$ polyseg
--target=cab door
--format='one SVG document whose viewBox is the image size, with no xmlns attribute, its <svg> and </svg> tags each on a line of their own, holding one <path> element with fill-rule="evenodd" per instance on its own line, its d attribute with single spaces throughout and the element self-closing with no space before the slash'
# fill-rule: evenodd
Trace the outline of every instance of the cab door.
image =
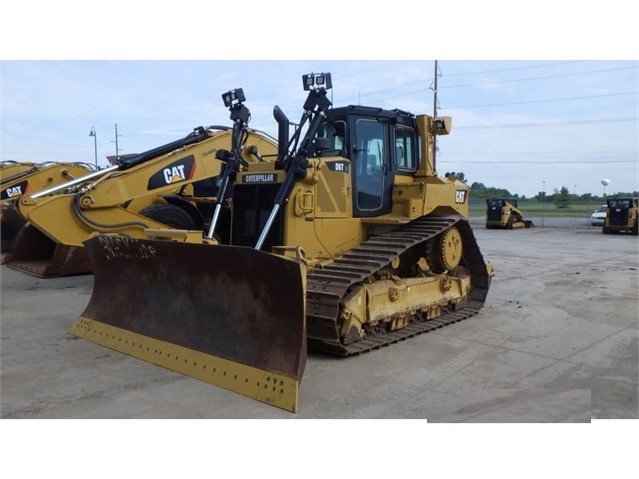
<svg viewBox="0 0 639 479">
<path fill-rule="evenodd" d="M 379 216 L 390 212 L 392 208 L 391 199 L 393 184 L 393 170 L 390 163 L 390 152 L 387 123 L 376 119 L 360 117 L 352 117 L 351 122 L 351 131 L 355 131 L 351 152 L 353 172 L 353 207 L 354 215 L 360 217 Z"/>
</svg>

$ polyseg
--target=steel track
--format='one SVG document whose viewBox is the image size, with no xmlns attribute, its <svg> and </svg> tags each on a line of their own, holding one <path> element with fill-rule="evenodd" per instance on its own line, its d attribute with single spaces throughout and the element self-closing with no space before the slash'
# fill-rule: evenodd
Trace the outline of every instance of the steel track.
<svg viewBox="0 0 639 479">
<path fill-rule="evenodd" d="M 308 345 L 310 349 L 341 356 L 355 355 L 395 343 L 463 320 L 476 314 L 484 305 L 490 283 L 485 263 L 468 222 L 460 218 L 448 217 L 422 217 L 383 235 L 371 237 L 359 247 L 350 251 L 329 265 L 312 270 L 307 277 L 307 293 L 306 308 Z M 455 225 L 461 233 L 463 245 L 462 263 L 470 272 L 472 288 L 467 306 L 454 311 L 447 311 L 438 317 L 426 321 L 414 319 L 410 324 L 401 329 L 368 336 L 345 346 L 340 339 L 338 321 L 341 301 L 353 286 L 364 281 L 411 247 L 428 241 Z"/>
</svg>

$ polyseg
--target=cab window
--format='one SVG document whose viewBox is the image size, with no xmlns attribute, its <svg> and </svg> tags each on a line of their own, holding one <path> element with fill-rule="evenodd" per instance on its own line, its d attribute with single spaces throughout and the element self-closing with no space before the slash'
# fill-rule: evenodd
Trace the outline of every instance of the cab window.
<svg viewBox="0 0 639 479">
<path fill-rule="evenodd" d="M 355 170 L 356 205 L 359 210 L 377 210 L 382 207 L 385 169 L 384 164 L 384 129 L 382 124 L 376 121 L 362 119 L 357 122 L 357 148 L 358 156 L 354 166 Z"/>
<path fill-rule="evenodd" d="M 325 123 L 318 134 L 319 137 L 328 139 L 329 149 L 323 150 L 319 156 L 325 157 L 334 156 L 340 156 L 347 157 L 345 146 L 345 123 L 342 121 L 330 121 L 332 122 Z"/>
<path fill-rule="evenodd" d="M 415 131 L 410 128 L 399 126 L 395 127 L 395 164 L 397 169 L 407 171 L 414 172 L 417 167 L 417 148 Z"/>
</svg>

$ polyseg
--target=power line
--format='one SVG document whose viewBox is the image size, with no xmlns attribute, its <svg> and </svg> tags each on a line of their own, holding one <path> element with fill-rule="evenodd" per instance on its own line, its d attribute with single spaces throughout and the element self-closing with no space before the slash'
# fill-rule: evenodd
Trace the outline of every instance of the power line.
<svg viewBox="0 0 639 479">
<path fill-rule="evenodd" d="M 518 150 L 514 152 L 502 152 L 498 155 L 491 151 L 490 156 L 494 158 L 504 157 L 508 158 L 525 156 L 529 158 L 555 158 L 559 156 L 566 156 L 573 157 L 580 154 L 580 157 L 597 155 L 598 158 L 611 155 L 625 155 L 632 154 L 637 162 L 639 162 L 639 157 L 637 147 L 633 145 L 625 148 L 599 148 L 597 149 L 587 145 L 581 148 L 572 148 L 568 150 L 563 149 L 559 150 L 534 151 L 526 150 L 522 155 L 522 151 Z M 461 150 L 453 150 L 457 155 L 470 156 L 483 156 L 482 151 L 475 148 L 468 152 Z"/>
<path fill-rule="evenodd" d="M 457 130 L 462 129 L 490 129 L 517 128 L 540 127 L 552 127 L 582 124 L 602 124 L 624 122 L 635 122 L 639 121 L 639 117 L 628 117 L 624 118 L 591 119 L 584 120 L 564 121 L 543 122 L 527 123 L 496 124 L 484 125 L 458 125 L 454 128 Z"/>
<path fill-rule="evenodd" d="M 423 79 L 417 81 L 406 83 L 393 87 L 358 94 L 357 101 L 359 103 L 362 97 L 373 97 L 382 93 L 394 91 L 417 84 L 422 84 L 424 87 L 406 92 L 378 98 L 364 101 L 371 102 L 383 102 L 394 99 L 408 96 L 416 94 L 422 94 L 430 90 L 430 87 L 425 86 L 427 81 L 432 85 L 432 80 L 428 79 Z M 563 74 L 533 77 L 521 79 L 515 79 L 491 82 L 482 82 L 454 85 L 438 85 L 438 89 L 453 88 L 465 86 L 483 86 L 500 83 L 522 81 L 541 80 L 550 78 L 566 76 L 585 75 L 622 70 L 639 69 L 639 63 L 635 66 L 576 72 Z M 449 110 L 457 108 L 474 108 L 489 107 L 539 103 L 581 100 L 626 95 L 637 94 L 637 92 L 623 92 L 617 93 L 566 98 L 532 100 L 520 102 L 509 102 L 494 104 L 464 106 L 438 107 L 438 109 L 445 110 Z M 533 65 L 465 73 L 461 74 L 443 75 L 444 77 L 464 75 L 517 70 L 546 67 L 574 63 L 581 63 L 586 61 L 569 61 L 565 62 L 546 63 L 539 65 Z M 356 101 L 356 97 L 345 97 L 341 102 L 345 104 Z M 254 124 L 260 124 L 261 118 L 254 118 Z"/>
<path fill-rule="evenodd" d="M 544 63 L 537 65 L 529 65 L 517 67 L 505 68 L 490 70 L 476 71 L 472 71 L 452 74 L 444 75 L 447 77 L 462 76 L 476 74 L 495 73 L 499 72 L 519 70 L 537 68 L 542 68 L 550 66 L 564 65 L 568 64 L 577 63 L 583 63 L 587 60 L 580 60 L 578 61 L 568 61 L 562 62 Z"/>
<path fill-rule="evenodd" d="M 522 104 L 545 103 L 564 101 L 570 101 L 588 99 L 610 97 L 614 96 L 637 95 L 639 91 L 635 91 L 633 92 L 625 92 L 615 93 L 596 95 L 576 97 L 572 97 L 551 99 L 534 100 L 515 102 L 500 103 L 492 104 L 470 105 L 446 107 L 442 107 L 439 109 L 446 110 L 469 108 L 477 108 L 490 107 L 514 105 Z"/>
<path fill-rule="evenodd" d="M 545 80 L 546 79 L 582 75 L 597 73 L 635 69 L 639 68 L 639 64 L 634 66 L 608 69 L 587 71 L 585 72 L 574 72 L 543 76 L 524 78 L 501 80 L 480 82 L 478 83 L 472 83 L 442 86 L 442 88 L 456 88 L 461 87 L 482 86 L 506 83 L 525 81 Z"/>
<path fill-rule="evenodd" d="M 558 160 L 554 159 L 546 161 L 522 160 L 466 160 L 454 159 L 449 161 L 441 160 L 442 163 L 447 163 L 484 164 L 493 164 L 497 165 L 508 164 L 526 164 L 535 165 L 544 164 L 548 165 L 563 164 L 602 164 L 601 158 L 590 161 L 584 160 Z M 639 160 L 615 160 L 609 163 L 619 164 L 622 163 L 634 163 L 639 165 Z"/>
<path fill-rule="evenodd" d="M 480 82 L 451 85 L 438 85 L 438 89 L 442 89 L 479 86 L 485 86 L 503 83 L 509 83 L 521 81 L 530 81 L 564 77 L 569 76 L 586 75 L 634 69 L 639 69 L 639 63 L 636 65 L 625 67 L 614 68 L 577 72 L 559 74 L 524 78 Z M 361 96 L 372 96 L 418 84 L 425 84 L 428 80 L 432 85 L 432 80 L 428 79 L 423 79 L 417 81 L 406 83 L 393 87 L 373 91 L 361 94 Z M 448 77 L 473 74 L 478 74 L 505 71 L 509 71 L 528 68 L 539 68 L 543 66 L 548 66 L 559 65 L 563 63 L 555 63 L 536 66 L 517 67 L 494 70 L 489 70 L 477 72 L 471 72 L 462 74 L 442 75 L 444 78 Z M 422 89 L 376 100 L 381 101 L 424 91 L 428 89 L 426 87 Z M 564 62 L 567 63 L 578 63 L 576 62 Z"/>
<path fill-rule="evenodd" d="M 444 75 L 442 74 L 438 75 L 446 78 L 450 77 L 471 75 L 476 74 L 492 73 L 518 70 L 535 68 L 539 68 L 576 63 L 583 63 L 585 60 L 579 61 L 571 61 L 550 63 L 546 63 L 538 65 L 531 65 L 520 67 L 516 67 L 490 70 L 474 71 L 464 73 L 450 74 Z M 364 93 L 364 96 L 377 94 L 395 90 L 399 88 L 407 87 L 419 84 L 424 84 L 428 81 L 432 82 L 432 79 L 422 79 L 415 81 L 406 83 L 396 86 L 372 91 L 368 93 Z M 466 86 L 483 85 L 490 84 L 487 82 L 464 85 L 440 86 L 437 88 L 454 88 L 460 86 Z M 584 74 L 611 71 L 615 69 L 611 69 L 609 70 L 601 70 L 589 72 L 581 72 Z M 636 68 L 638 67 L 625 67 L 620 69 Z M 551 78 L 549 77 L 538 77 L 541 78 Z M 441 67 L 437 69 L 441 72 Z M 579 74 L 581 73 L 573 73 L 573 75 Z M 507 80 L 510 81 L 518 81 L 516 80 Z"/>
</svg>

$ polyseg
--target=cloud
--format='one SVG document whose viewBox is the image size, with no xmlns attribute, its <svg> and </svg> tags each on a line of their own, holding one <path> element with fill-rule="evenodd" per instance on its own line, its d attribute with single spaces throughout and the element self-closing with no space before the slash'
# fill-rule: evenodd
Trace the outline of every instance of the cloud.
<svg viewBox="0 0 639 479">
<path fill-rule="evenodd" d="M 276 136 L 277 128 L 272 113 L 276 103 L 292 121 L 299 121 L 305 96 L 301 83 L 302 73 L 331 72 L 334 84 L 330 96 L 335 106 L 357 104 L 433 114 L 434 61 L 317 60 L 263 61 L 19 61 L 2 63 L 3 158 L 24 161 L 93 160 L 93 140 L 87 136 L 91 127 L 96 128 L 99 158 L 115 154 L 115 127 L 117 123 L 119 153 L 141 152 L 184 136 L 197 126 L 228 125 L 230 115 L 222 103 L 221 94 L 230 89 L 243 87 L 251 113 L 250 126 Z M 452 135 L 440 138 L 440 166 L 451 171 L 464 171 L 467 177 L 487 185 L 506 188 L 515 193 L 535 195 L 543 178 L 560 186 L 562 182 L 584 185 L 582 192 L 598 193 L 599 176 L 620 174 L 613 184 L 621 191 L 639 190 L 637 175 L 638 121 L 636 108 L 639 65 L 637 61 L 506 61 L 439 61 L 438 114 L 453 116 Z"/>
</svg>

